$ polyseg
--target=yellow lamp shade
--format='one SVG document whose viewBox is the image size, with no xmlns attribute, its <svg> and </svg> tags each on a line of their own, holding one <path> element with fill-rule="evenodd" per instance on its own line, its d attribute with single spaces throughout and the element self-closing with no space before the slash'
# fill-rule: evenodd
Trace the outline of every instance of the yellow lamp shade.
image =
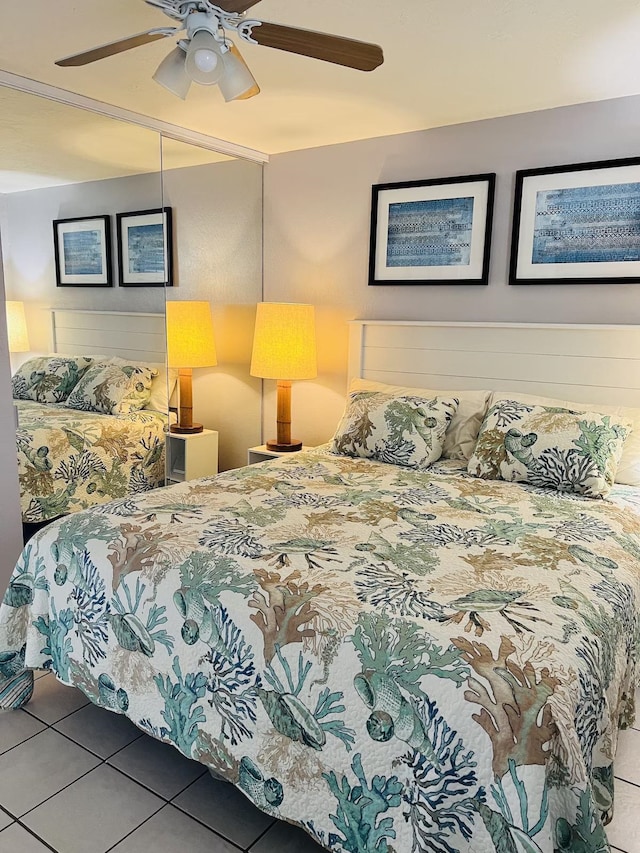
<svg viewBox="0 0 640 853">
<path fill-rule="evenodd" d="M 215 342 L 211 314 L 210 303 L 203 301 L 167 301 L 166 308 L 168 366 L 174 368 L 195 368 L 215 366 L 217 362 Z"/>
<path fill-rule="evenodd" d="M 30 346 L 27 329 L 24 305 L 23 301 L 6 301 L 6 310 L 8 337 L 8 347 L 9 351 L 14 353 L 30 351 Z"/>
<path fill-rule="evenodd" d="M 317 377 L 317 365 L 314 306 L 304 304 L 279 303 L 262 302 L 257 305 L 253 350 L 250 372 L 252 376 L 280 380 L 290 380 L 311 379 Z"/>
</svg>

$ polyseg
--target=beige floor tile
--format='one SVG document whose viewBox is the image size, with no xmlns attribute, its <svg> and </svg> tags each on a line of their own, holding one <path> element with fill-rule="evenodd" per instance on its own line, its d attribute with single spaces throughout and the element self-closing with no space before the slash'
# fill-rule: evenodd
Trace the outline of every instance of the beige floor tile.
<svg viewBox="0 0 640 853">
<path fill-rule="evenodd" d="M 212 779 L 208 772 L 173 800 L 174 805 L 199 820 L 230 841 L 243 849 L 247 848 L 257 840 L 274 821 L 271 817 L 260 811 L 247 799 L 243 793 L 230 784 Z"/>
<path fill-rule="evenodd" d="M 23 822 L 56 850 L 66 853 L 104 853 L 139 826 L 164 805 L 163 801 L 112 768 L 102 765 L 25 816 Z M 63 815 L 72 816 L 70 820 L 61 820 Z"/>
<path fill-rule="evenodd" d="M 167 805 L 114 848 L 112 853 L 174 853 L 188 850 L 188 853 L 240 853 L 239 849 L 171 805 Z"/>
<path fill-rule="evenodd" d="M 0 756 L 0 804 L 13 814 L 21 816 L 85 774 L 100 763 L 99 759 L 51 729 L 47 729 L 39 734 Z"/>
<path fill-rule="evenodd" d="M 50 725 L 88 704 L 89 701 L 81 691 L 75 688 L 64 685 L 57 680 L 53 674 L 49 674 L 35 681 L 33 698 L 25 707 L 26 711 L 46 723 Z"/>
<path fill-rule="evenodd" d="M 45 726 L 42 722 L 31 716 L 22 710 L 8 710 L 6 711 L 0 711 L 0 753 L 2 753 L 44 730 Z"/>
<path fill-rule="evenodd" d="M 638 818 L 640 811 L 640 788 L 625 781 L 616 780 L 615 787 L 615 815 L 614 820 L 607 828 L 607 834 L 610 844 L 627 853 L 640 853 L 640 822 Z"/>
<path fill-rule="evenodd" d="M 89 704 L 56 723 L 53 728 L 61 732 L 74 741 L 104 759 L 109 757 L 142 736 L 142 732 L 135 727 L 126 717 L 93 705 Z"/>
<path fill-rule="evenodd" d="M 49 849 L 37 839 L 18 824 L 14 823 L 8 828 L 0 832 L 0 853 L 50 853 Z"/>
<path fill-rule="evenodd" d="M 640 731 L 635 729 L 628 729 L 619 733 L 618 745 L 614 765 L 614 775 L 618 778 L 622 779 L 628 782 L 640 785 Z M 640 787 L 638 790 L 638 803 L 640 812 Z"/>
</svg>

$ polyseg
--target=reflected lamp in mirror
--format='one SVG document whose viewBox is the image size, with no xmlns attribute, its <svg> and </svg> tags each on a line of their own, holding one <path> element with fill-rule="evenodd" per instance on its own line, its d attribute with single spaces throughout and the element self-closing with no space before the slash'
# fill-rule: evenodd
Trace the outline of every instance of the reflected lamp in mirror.
<svg viewBox="0 0 640 853">
<path fill-rule="evenodd" d="M 192 369 L 196 368 L 211 367 L 217 365 L 217 359 L 210 304 L 204 301 L 167 301 L 166 310 L 168 367 L 177 369 L 179 377 L 179 421 L 169 427 L 172 433 L 191 434 L 203 431 L 203 424 L 193 423 Z"/>
<path fill-rule="evenodd" d="M 291 380 L 314 379 L 317 375 L 317 363 L 314 306 L 304 304 L 279 303 L 258 303 L 257 309 L 252 358 L 250 372 L 253 376 L 277 380 L 277 438 L 267 441 L 268 450 L 283 452 L 301 450 L 302 442 L 291 438 Z"/>
<path fill-rule="evenodd" d="M 10 353 L 18 353 L 30 351 L 30 345 L 28 335 L 24 305 L 23 301 L 6 301 L 6 312 L 8 339 L 8 348 Z"/>
</svg>

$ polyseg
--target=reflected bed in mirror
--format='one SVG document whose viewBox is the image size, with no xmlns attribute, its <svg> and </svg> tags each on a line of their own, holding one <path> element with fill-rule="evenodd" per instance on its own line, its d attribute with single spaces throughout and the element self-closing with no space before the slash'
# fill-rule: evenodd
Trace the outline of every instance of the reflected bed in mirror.
<svg viewBox="0 0 640 853">
<path fill-rule="evenodd" d="M 19 471 L 21 511 L 26 538 L 39 527 L 57 517 L 165 485 L 165 437 L 170 389 L 165 364 L 165 323 L 163 314 L 54 310 L 52 314 L 54 355 L 27 360 L 15 373 L 12 382 L 18 423 L 16 436 Z"/>
</svg>

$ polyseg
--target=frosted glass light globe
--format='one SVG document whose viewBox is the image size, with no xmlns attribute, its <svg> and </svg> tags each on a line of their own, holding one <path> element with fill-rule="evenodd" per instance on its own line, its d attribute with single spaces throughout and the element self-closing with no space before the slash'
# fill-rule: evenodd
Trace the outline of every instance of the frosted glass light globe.
<svg viewBox="0 0 640 853">
<path fill-rule="evenodd" d="M 194 62 L 197 68 L 204 73 L 210 73 L 215 69 L 218 63 L 218 57 L 214 51 L 209 49 L 199 49 L 195 51 Z"/>
</svg>

